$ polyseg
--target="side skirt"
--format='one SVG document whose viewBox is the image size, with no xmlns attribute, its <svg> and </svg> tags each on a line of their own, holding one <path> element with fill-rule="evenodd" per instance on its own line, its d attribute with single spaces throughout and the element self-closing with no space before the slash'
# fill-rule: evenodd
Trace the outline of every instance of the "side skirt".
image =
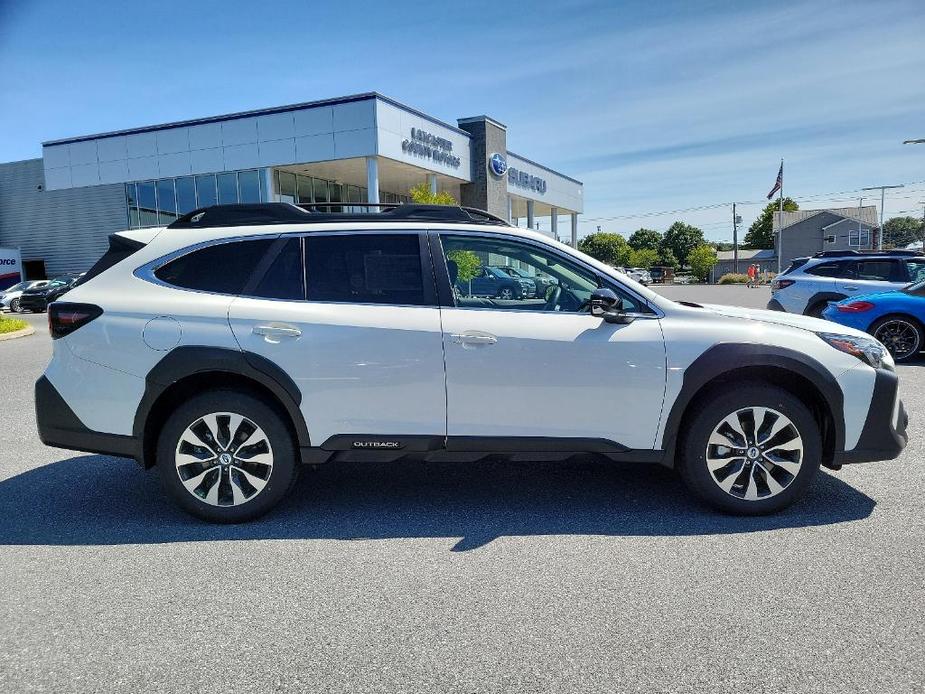
<svg viewBox="0 0 925 694">
<path fill-rule="evenodd" d="M 631 449 L 609 439 L 564 437 L 481 437 L 459 436 L 444 437 L 436 436 L 389 436 L 356 434 L 332 436 L 319 447 L 302 447 L 300 451 L 303 464 L 317 464 L 330 461 L 386 462 L 409 456 L 421 458 L 427 461 L 473 461 L 489 456 L 501 456 L 517 460 L 558 460 L 581 454 L 597 454 L 616 461 L 664 464 L 665 451 Z"/>
</svg>

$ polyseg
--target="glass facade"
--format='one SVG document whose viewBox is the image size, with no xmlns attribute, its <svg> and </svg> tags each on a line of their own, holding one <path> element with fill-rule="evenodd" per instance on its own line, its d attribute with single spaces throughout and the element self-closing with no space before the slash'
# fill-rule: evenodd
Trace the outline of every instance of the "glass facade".
<svg viewBox="0 0 925 694">
<path fill-rule="evenodd" d="M 130 229 L 170 224 L 180 216 L 199 208 L 220 204 L 262 202 L 261 170 L 247 170 L 152 180 L 125 184 Z M 324 211 L 360 211 L 364 208 L 355 208 L 349 204 L 368 201 L 368 192 L 365 187 L 345 184 L 275 169 L 273 174 L 277 200 L 297 204 L 332 204 Z M 381 190 L 379 198 L 382 203 L 409 203 L 410 196 Z"/>
<path fill-rule="evenodd" d="M 130 228 L 137 228 L 170 224 L 180 216 L 199 208 L 221 203 L 237 203 L 262 202 L 260 172 L 256 170 L 240 171 L 162 179 L 126 184 L 126 197 Z"/>
<path fill-rule="evenodd" d="M 368 201 L 368 191 L 366 187 L 344 184 L 290 172 L 277 170 L 275 174 L 275 182 L 280 201 L 298 204 L 312 204 L 337 203 L 323 210 L 351 212 L 354 208 L 350 205 L 341 203 L 360 203 Z M 408 195 L 380 191 L 380 203 L 407 203 L 411 201 Z"/>
</svg>

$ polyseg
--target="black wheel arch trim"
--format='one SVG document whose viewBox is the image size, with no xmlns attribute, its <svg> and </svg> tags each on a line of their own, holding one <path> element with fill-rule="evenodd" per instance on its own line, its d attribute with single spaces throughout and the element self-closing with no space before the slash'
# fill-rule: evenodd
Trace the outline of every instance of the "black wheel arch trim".
<svg viewBox="0 0 925 694">
<path fill-rule="evenodd" d="M 151 411 L 160 397 L 170 387 L 183 379 L 200 374 L 215 373 L 229 373 L 255 381 L 271 392 L 290 417 L 296 434 L 298 447 L 307 447 L 311 445 L 308 429 L 299 406 L 302 400 L 301 391 L 283 369 L 270 360 L 258 354 L 227 348 L 200 346 L 182 346 L 169 351 L 147 374 L 144 393 L 136 411 L 133 426 L 134 435 L 139 441 L 143 440 Z"/>
<path fill-rule="evenodd" d="M 849 298 L 845 294 L 834 292 L 817 292 L 808 299 L 803 312 L 804 315 L 809 315 L 810 309 L 822 302 L 839 301 Z"/>
<path fill-rule="evenodd" d="M 681 423 L 688 407 L 699 392 L 717 378 L 742 368 L 767 367 L 788 370 L 806 379 L 817 388 L 829 410 L 834 426 L 834 451 L 844 450 L 845 432 L 843 394 L 834 376 L 819 362 L 803 353 L 783 347 L 753 343 L 720 343 L 707 350 L 688 366 L 684 373 L 682 387 L 669 412 L 661 439 L 662 448 L 666 450 L 666 462 L 672 463 Z"/>
</svg>

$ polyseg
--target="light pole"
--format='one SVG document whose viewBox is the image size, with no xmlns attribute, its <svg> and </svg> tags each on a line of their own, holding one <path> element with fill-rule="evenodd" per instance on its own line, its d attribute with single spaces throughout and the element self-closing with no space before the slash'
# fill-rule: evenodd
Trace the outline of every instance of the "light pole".
<svg viewBox="0 0 925 694">
<path fill-rule="evenodd" d="M 880 228 L 877 240 L 877 250 L 882 250 L 883 230 L 884 205 L 885 201 L 885 190 L 890 189 L 901 188 L 905 186 L 901 184 L 897 185 L 887 185 L 862 188 L 862 191 L 875 190 L 879 189 L 881 191 Z"/>
</svg>

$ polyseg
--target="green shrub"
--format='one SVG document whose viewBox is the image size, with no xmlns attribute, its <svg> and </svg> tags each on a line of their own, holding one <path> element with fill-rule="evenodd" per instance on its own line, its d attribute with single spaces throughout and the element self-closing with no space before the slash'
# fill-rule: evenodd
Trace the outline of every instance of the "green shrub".
<svg viewBox="0 0 925 694">
<path fill-rule="evenodd" d="M 749 281 L 748 275 L 743 273 L 726 273 L 720 277 L 718 284 L 724 285 L 725 284 L 747 284 Z"/>
<path fill-rule="evenodd" d="M 24 329 L 29 325 L 25 320 L 5 318 L 0 315 L 0 334 L 9 333 Z"/>
</svg>

